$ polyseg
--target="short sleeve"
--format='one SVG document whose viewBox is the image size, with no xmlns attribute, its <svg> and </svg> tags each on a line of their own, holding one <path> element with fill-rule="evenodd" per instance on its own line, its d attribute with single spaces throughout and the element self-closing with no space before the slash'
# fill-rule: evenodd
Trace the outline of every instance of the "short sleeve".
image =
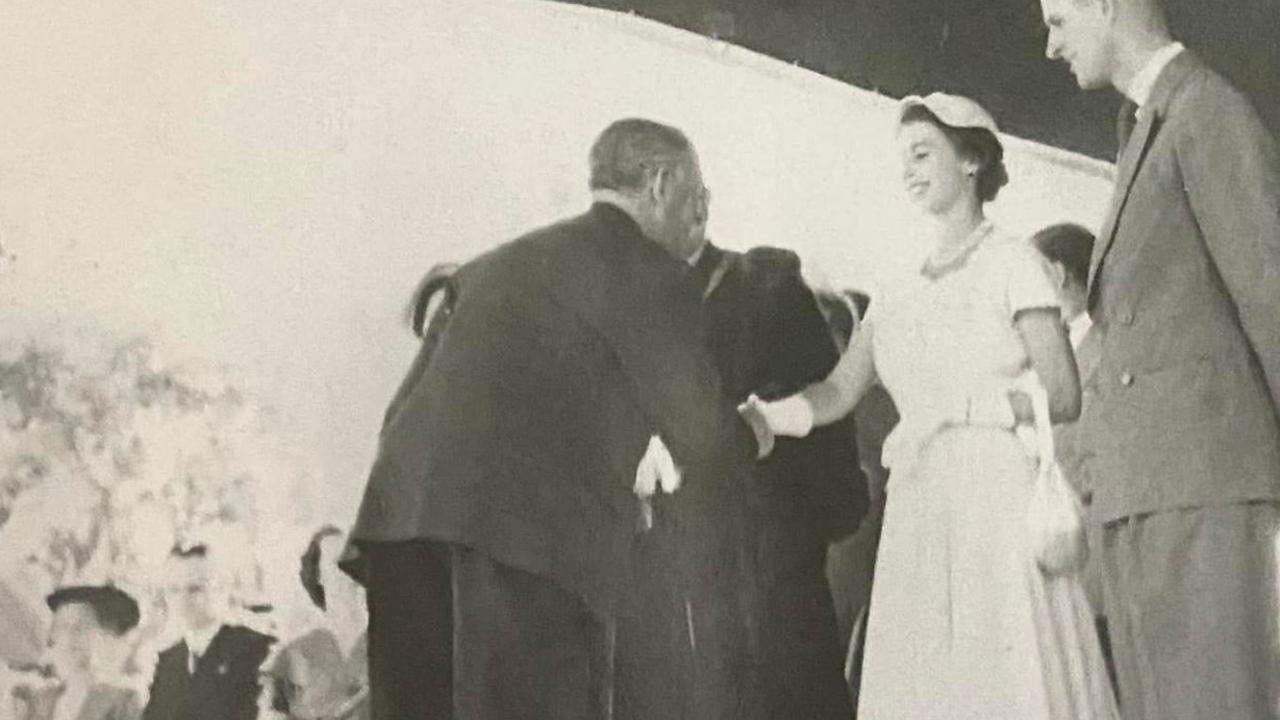
<svg viewBox="0 0 1280 720">
<path fill-rule="evenodd" d="M 1059 309 L 1060 305 L 1048 263 L 1035 247 L 1028 241 L 1012 240 L 1003 248 L 1004 302 L 1009 318 L 1014 318 L 1023 310 L 1046 308 Z"/>
</svg>

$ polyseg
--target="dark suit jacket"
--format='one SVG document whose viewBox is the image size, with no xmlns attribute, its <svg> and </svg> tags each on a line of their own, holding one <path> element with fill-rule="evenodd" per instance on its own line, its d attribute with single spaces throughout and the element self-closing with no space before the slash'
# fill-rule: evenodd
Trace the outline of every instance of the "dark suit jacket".
<svg viewBox="0 0 1280 720">
<path fill-rule="evenodd" d="M 652 433 L 661 435 L 681 468 L 736 468 L 753 462 L 756 443 L 726 394 L 704 344 L 697 288 L 682 265 L 643 235 L 631 219 L 612 205 L 596 204 L 588 213 L 526 235 L 463 266 L 452 279 L 457 299 L 429 362 L 430 343 L 425 346 L 388 415 L 352 538 L 358 543 L 427 538 L 470 546 L 503 563 L 548 578 L 582 597 L 599 613 L 610 614 L 629 572 L 628 559 L 640 508 L 632 492 L 636 468 Z"/>
<path fill-rule="evenodd" d="M 1164 69 L 1154 86 L 1143 116 L 1122 152 L 1113 204 L 1097 241 L 1090 276 L 1090 314 L 1102 333 L 1102 349 L 1080 425 L 1091 452 L 1089 474 L 1094 494 L 1092 510 L 1098 521 L 1175 508 L 1280 498 L 1280 188 L 1280 154 L 1245 97 L 1185 50 Z"/>
<path fill-rule="evenodd" d="M 260 691 L 259 670 L 275 639 L 244 627 L 223 625 L 197 664 L 194 675 L 188 672 L 188 649 L 185 641 L 181 641 L 160 653 L 150 691 L 150 696 L 143 715 L 144 720 L 251 720 L 257 717 Z"/>
<path fill-rule="evenodd" d="M 710 346 L 728 391 L 739 402 L 753 392 L 768 400 L 794 393 L 826 377 L 840 356 L 822 313 L 801 275 L 799 259 L 789 251 L 763 247 L 741 254 L 707 246 L 706 252 L 724 266 L 705 300 Z M 801 561 L 818 559 L 820 568 L 827 544 L 854 533 L 867 509 L 867 486 L 860 464 L 852 416 L 837 423 L 817 429 L 805 438 L 780 438 L 772 454 L 747 476 L 726 479 L 743 487 L 750 514 L 748 536 L 754 555 L 755 571 L 766 585 Z M 713 520 L 715 507 L 703 514 Z"/>
</svg>

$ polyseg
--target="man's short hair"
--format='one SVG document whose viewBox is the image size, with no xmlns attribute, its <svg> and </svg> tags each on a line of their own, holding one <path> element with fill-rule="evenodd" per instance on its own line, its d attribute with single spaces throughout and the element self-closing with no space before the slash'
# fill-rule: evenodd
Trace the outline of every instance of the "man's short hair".
<svg viewBox="0 0 1280 720">
<path fill-rule="evenodd" d="M 46 602 L 51 611 L 55 612 L 63 606 L 73 604 L 84 604 L 90 607 L 101 627 L 116 636 L 122 636 L 138 625 L 140 614 L 138 603 L 127 593 L 111 585 L 100 586 L 73 586 L 61 588 L 52 593 L 46 598 Z"/>
<path fill-rule="evenodd" d="M 1061 264 L 1070 279 L 1080 286 L 1086 286 L 1094 241 L 1094 236 L 1089 230 L 1077 224 L 1071 223 L 1061 223 L 1044 228 L 1035 234 L 1032 239 L 1037 248 L 1049 261 Z"/>
<path fill-rule="evenodd" d="M 616 121 L 607 127 L 594 142 L 590 152 L 590 175 L 589 186 L 591 190 L 635 191 L 643 188 L 651 173 L 660 167 L 673 168 L 687 156 L 693 148 L 686 136 L 676 128 L 641 118 L 629 118 Z"/>
</svg>

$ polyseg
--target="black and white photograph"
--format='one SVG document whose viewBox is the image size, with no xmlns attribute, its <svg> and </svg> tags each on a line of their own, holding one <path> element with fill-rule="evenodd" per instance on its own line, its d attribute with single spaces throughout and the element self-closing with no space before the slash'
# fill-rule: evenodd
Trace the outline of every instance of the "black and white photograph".
<svg viewBox="0 0 1280 720">
<path fill-rule="evenodd" d="M 0 720 L 1280 720 L 1280 0 L 5 0 L 0 3 Z"/>
</svg>

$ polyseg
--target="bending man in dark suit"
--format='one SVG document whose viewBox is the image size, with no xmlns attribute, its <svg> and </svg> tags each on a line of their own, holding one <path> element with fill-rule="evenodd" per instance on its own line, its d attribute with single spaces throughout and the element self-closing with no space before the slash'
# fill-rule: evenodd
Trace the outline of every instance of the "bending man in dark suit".
<svg viewBox="0 0 1280 720">
<path fill-rule="evenodd" d="M 510 242 L 459 268 L 450 281 L 452 300 L 446 326 L 423 349 L 389 411 L 352 538 L 363 557 L 369 602 L 372 703 L 375 718 L 448 717 L 463 719 L 604 719 L 610 712 L 615 607 L 629 577 L 629 557 L 641 507 L 632 491 L 637 464 L 654 436 L 660 437 L 681 467 L 696 475 L 705 467 L 731 472 L 754 462 L 758 444 L 726 395 L 702 335 L 698 290 L 680 261 L 696 249 L 689 239 L 703 187 L 696 153 L 680 130 L 643 120 L 622 120 L 606 129 L 591 149 L 591 187 L 596 202 L 588 212 Z"/>
<path fill-rule="evenodd" d="M 175 548 L 167 561 L 165 597 L 169 612 L 176 614 L 184 638 L 160 653 L 142 720 L 251 720 L 257 718 L 261 691 L 259 671 L 275 639 L 245 627 L 225 623 L 221 616 L 225 600 L 222 593 L 221 575 L 214 566 L 206 546 L 199 545 L 189 548 Z"/>
<path fill-rule="evenodd" d="M 798 718 L 845 720 L 853 715 L 842 674 L 843 660 L 831 596 L 824 571 L 828 543 L 854 532 L 867 508 L 866 483 L 860 469 L 852 419 L 798 441 L 780 440 L 774 453 L 759 465 L 735 474 L 716 467 L 707 475 L 690 474 L 690 484 L 662 500 L 653 530 L 637 548 L 637 585 L 619 634 L 619 717 L 624 720 Z M 730 397 L 741 402 L 753 393 L 778 398 L 825 376 L 839 357 L 823 314 L 801 276 L 799 259 L 789 251 L 762 247 L 743 254 L 704 243 L 702 222 L 693 227 L 700 249 L 688 262 L 702 290 L 709 346 Z"/>
<path fill-rule="evenodd" d="M 1115 194 L 1092 254 L 1087 305 L 1102 347 L 1079 425 L 1093 493 L 1091 517 L 1103 527 L 1098 559 L 1123 711 L 1128 718 L 1262 719 L 1280 713 L 1280 630 L 1277 625 L 1276 542 L 1280 521 L 1280 195 L 1280 154 L 1246 97 L 1171 38 L 1158 0 L 1042 0 L 1050 57 L 1068 61 L 1082 89 L 1113 86 L 1126 96 Z"/>
</svg>

